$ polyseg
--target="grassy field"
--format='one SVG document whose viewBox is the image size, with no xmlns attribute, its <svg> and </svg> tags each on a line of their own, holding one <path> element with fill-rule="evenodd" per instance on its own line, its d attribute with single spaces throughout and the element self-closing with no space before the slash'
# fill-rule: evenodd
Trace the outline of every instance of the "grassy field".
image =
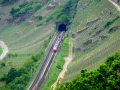
<svg viewBox="0 0 120 90">
<path fill-rule="evenodd" d="M 72 34 L 77 34 L 75 33 L 82 30 L 86 27 L 88 27 L 87 29 L 83 31 L 74 38 L 74 47 L 81 48 L 78 51 L 74 48 L 74 58 L 68 67 L 68 71 L 66 72 L 65 77 L 62 81 L 65 82 L 70 80 L 77 76 L 79 73 L 80 75 L 80 70 L 85 69 L 91 70 L 96 69 L 99 65 L 105 61 L 107 57 L 115 53 L 116 52 L 120 52 L 120 46 L 119 48 L 120 42 L 120 40 L 117 40 L 120 38 L 119 34 L 120 32 L 120 28 L 110 33 L 109 34 L 110 29 L 116 26 L 119 26 L 120 20 L 120 18 L 119 18 L 106 28 L 103 26 L 105 26 L 107 22 L 113 21 L 116 17 L 120 15 L 120 14 L 112 4 L 111 4 L 106 0 L 102 0 L 98 3 L 97 3 L 94 1 L 89 2 L 86 0 L 80 0 L 78 6 L 76 17 L 75 17 L 71 26 L 71 30 Z M 106 38 L 101 38 L 103 36 Z M 87 23 L 90 22 L 92 23 L 88 23 L 90 24 Z M 98 20 L 96 20 L 97 18 Z M 97 21 L 93 21 L 95 20 Z M 99 18 L 101 19 L 98 19 Z"/>
<path fill-rule="evenodd" d="M 2 47 L 0 45 L 0 56 L 2 53 Z"/>
</svg>

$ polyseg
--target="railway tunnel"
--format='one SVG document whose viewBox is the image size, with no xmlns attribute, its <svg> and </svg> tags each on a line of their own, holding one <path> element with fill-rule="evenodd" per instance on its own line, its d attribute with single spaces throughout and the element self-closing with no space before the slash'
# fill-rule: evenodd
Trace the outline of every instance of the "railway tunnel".
<svg viewBox="0 0 120 90">
<path fill-rule="evenodd" d="M 67 29 L 66 30 L 67 24 L 66 22 L 57 22 L 55 23 L 56 25 L 56 29 L 59 31 L 66 31 Z"/>
</svg>

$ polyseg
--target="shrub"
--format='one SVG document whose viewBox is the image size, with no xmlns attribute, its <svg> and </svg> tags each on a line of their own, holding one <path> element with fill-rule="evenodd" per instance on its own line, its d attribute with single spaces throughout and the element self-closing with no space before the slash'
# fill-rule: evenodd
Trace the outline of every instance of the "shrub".
<svg viewBox="0 0 120 90">
<path fill-rule="evenodd" d="M 3 62 L 0 64 L 3 66 L 7 65 Z"/>
</svg>

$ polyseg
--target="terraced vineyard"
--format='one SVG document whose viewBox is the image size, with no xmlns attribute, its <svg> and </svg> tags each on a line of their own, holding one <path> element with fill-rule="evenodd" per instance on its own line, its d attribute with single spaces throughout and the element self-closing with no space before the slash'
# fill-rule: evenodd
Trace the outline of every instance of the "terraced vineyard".
<svg viewBox="0 0 120 90">
<path fill-rule="evenodd" d="M 107 57 L 115 53 L 116 52 L 120 52 L 120 35 L 119 37 L 120 29 L 120 15 L 119 17 L 120 12 L 118 12 L 116 8 L 109 2 L 106 0 L 100 0 L 100 2 L 93 1 L 89 2 L 86 0 L 80 0 L 78 4 L 78 7 L 76 17 L 75 17 L 71 26 L 71 35 L 74 39 L 74 58 L 68 67 L 68 71 L 66 72 L 65 77 L 62 81 L 63 82 L 69 81 L 78 75 L 82 69 L 86 69 L 91 70 L 96 69 L 99 65 L 105 61 Z M 109 21 L 112 24 L 108 25 Z"/>
<path fill-rule="evenodd" d="M 65 40 L 63 45 L 61 48 L 62 52 L 58 53 L 59 54 L 55 61 L 51 67 L 52 68 L 48 74 L 46 81 L 43 84 L 42 89 L 45 90 L 49 88 L 52 84 L 53 80 L 54 82 L 56 77 L 57 79 L 57 74 L 62 70 L 63 62 L 64 64 L 63 56 L 67 56 L 68 52 L 68 38 L 72 38 L 74 40 L 70 42 L 72 42 L 74 46 L 73 51 L 73 59 L 71 63 L 69 65 L 67 71 L 63 80 L 61 81 L 64 82 L 69 81 L 76 77 L 79 73 L 80 75 L 80 70 L 85 69 L 91 70 L 96 69 L 99 65 L 105 61 L 107 57 L 115 53 L 116 52 L 120 52 L 120 19 L 120 12 L 107 0 L 79 0 L 79 2 L 77 5 L 77 10 L 76 16 L 72 17 L 72 21 L 70 21 L 71 25 L 68 27 L 70 32 L 71 33 L 67 32 Z M 59 6 L 64 4 L 69 0 L 49 0 L 35 12 L 24 21 L 24 19 L 22 23 L 9 22 L 9 19 L 12 18 L 10 11 L 13 8 L 18 8 L 20 4 L 24 1 L 26 1 L 32 4 L 34 8 L 35 3 L 45 3 L 43 2 L 47 0 L 20 0 L 19 1 L 13 4 L 7 5 L 1 5 L 0 3 L 0 40 L 3 40 L 7 45 L 9 50 L 8 54 L 0 63 L 0 64 L 4 62 L 5 66 L 0 66 L 0 77 L 1 77 L 9 71 L 11 67 L 16 67 L 14 68 L 19 69 L 27 60 L 31 59 L 31 56 L 37 54 L 35 53 L 42 52 L 43 54 L 42 49 L 46 46 L 45 44 L 48 39 L 50 40 L 54 35 L 55 31 L 55 20 L 51 20 L 49 21 L 51 14 L 54 18 L 54 13 L 55 11 L 59 11 Z M 33 75 L 39 64 L 40 64 L 41 60 L 37 63 L 36 63 L 34 68 L 33 69 Z M 5 82 L 0 82 L 0 88 L 5 86 Z M 52 6 L 51 4 L 55 5 L 55 7 L 53 8 L 47 8 Z M 19 21 L 19 17 L 15 22 Z M 75 13 L 71 11 L 70 13 Z M 0 54 L 1 52 L 1 47 L 0 49 Z M 30 2 L 34 1 L 34 3 Z M 21 11 L 24 10 L 23 8 Z M 112 0 L 115 1 L 117 0 Z"/>
</svg>

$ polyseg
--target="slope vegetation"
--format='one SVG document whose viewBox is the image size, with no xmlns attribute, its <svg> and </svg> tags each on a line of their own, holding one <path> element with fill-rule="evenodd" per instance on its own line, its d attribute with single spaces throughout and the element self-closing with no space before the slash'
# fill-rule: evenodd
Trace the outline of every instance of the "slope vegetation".
<svg viewBox="0 0 120 90">
<path fill-rule="evenodd" d="M 75 17 L 73 20 L 70 31 L 71 31 L 71 36 L 74 40 L 74 57 L 72 61 L 69 65 L 68 67 L 68 71 L 66 72 L 65 77 L 62 81 L 63 82 L 65 82 L 71 80 L 78 75 L 79 75 L 81 70 L 84 69 L 90 70 L 92 69 L 96 69 L 99 65 L 105 61 L 106 57 L 107 57 L 115 53 L 120 51 L 120 34 L 119 36 L 120 30 L 120 12 L 115 8 L 113 4 L 106 0 L 89 0 L 91 1 L 84 0 L 80 0 L 77 7 L 77 12 Z"/>
<path fill-rule="evenodd" d="M 119 90 L 120 88 L 120 53 L 117 53 L 112 56 L 108 57 L 104 64 L 100 65 L 100 67 L 96 70 L 88 72 L 87 70 L 83 70 L 81 71 L 81 75 L 80 75 L 76 78 L 70 82 L 69 82 L 62 84 L 58 84 L 57 89 L 55 90 Z"/>
</svg>

